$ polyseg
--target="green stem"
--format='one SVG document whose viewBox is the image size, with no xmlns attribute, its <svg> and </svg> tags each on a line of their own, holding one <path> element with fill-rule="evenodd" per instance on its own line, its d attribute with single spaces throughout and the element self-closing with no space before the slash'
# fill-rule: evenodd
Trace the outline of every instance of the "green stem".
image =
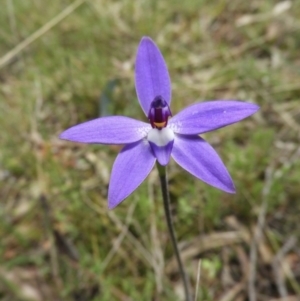
<svg viewBox="0 0 300 301">
<path fill-rule="evenodd" d="M 166 171 L 166 166 L 161 166 L 158 162 L 157 164 L 162 192 L 163 201 L 167 224 L 175 254 L 177 262 L 179 267 L 179 271 L 183 282 L 185 294 L 185 297 L 186 301 L 192 301 L 191 294 L 190 296 L 189 290 L 189 286 L 188 281 L 179 252 L 177 240 L 175 234 L 170 207 L 170 200 L 168 186 L 167 176 Z"/>
</svg>

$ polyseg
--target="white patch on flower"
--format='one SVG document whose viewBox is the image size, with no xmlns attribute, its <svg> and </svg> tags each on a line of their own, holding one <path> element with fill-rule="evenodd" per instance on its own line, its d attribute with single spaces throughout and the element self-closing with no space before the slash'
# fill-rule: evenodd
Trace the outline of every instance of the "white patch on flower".
<svg viewBox="0 0 300 301">
<path fill-rule="evenodd" d="M 179 132 L 182 127 L 182 122 L 178 121 L 177 122 L 171 123 L 168 124 L 168 128 L 169 128 L 174 132 Z"/>
<path fill-rule="evenodd" d="M 173 141 L 175 136 L 173 131 L 169 128 L 164 128 L 160 130 L 155 128 L 152 128 L 148 133 L 147 140 L 155 144 L 156 146 L 161 147 L 166 145 L 170 142 Z"/>
<path fill-rule="evenodd" d="M 146 126 L 137 128 L 138 133 L 144 136 L 145 137 L 146 137 L 149 131 L 150 129 L 151 131 L 151 126 L 149 125 L 150 126 Z"/>
</svg>

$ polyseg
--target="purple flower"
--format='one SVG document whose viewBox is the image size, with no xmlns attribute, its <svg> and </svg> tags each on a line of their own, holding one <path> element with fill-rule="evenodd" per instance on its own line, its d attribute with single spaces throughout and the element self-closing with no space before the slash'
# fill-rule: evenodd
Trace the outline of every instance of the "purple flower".
<svg viewBox="0 0 300 301">
<path fill-rule="evenodd" d="M 199 135 L 228 125 L 239 121 L 255 113 L 260 108 L 255 104 L 231 100 L 220 100 L 197 103 L 184 109 L 173 117 L 170 110 L 171 94 L 171 85 L 168 70 L 161 52 L 152 40 L 148 37 L 143 37 L 138 48 L 135 69 L 135 82 L 138 99 L 142 108 L 151 123 L 147 123 L 123 116 L 114 116 L 98 118 L 69 128 L 61 134 L 60 138 L 72 141 L 86 143 L 117 144 L 126 144 L 115 160 L 112 170 L 108 193 L 108 207 L 111 209 L 115 207 L 133 192 L 147 177 L 157 160 L 162 165 L 166 165 L 171 157 L 182 167 L 196 177 L 208 184 L 229 193 L 235 193 L 235 188 L 233 182 L 226 168 L 213 148 L 203 139 Z"/>
</svg>

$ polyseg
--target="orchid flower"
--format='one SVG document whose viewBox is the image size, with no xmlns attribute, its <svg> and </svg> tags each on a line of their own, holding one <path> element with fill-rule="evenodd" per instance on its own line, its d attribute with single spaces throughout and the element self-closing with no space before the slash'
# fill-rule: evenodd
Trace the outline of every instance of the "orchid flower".
<svg viewBox="0 0 300 301">
<path fill-rule="evenodd" d="M 196 103 L 187 107 L 173 117 L 170 109 L 171 97 L 171 83 L 167 67 L 161 52 L 153 41 L 148 37 L 143 37 L 138 47 L 135 68 L 135 86 L 139 102 L 150 123 L 147 123 L 123 116 L 112 116 L 99 118 L 76 125 L 66 130 L 60 135 L 61 139 L 84 143 L 117 144 L 125 145 L 117 157 L 113 165 L 108 191 L 108 207 L 112 209 L 118 205 L 134 191 L 145 179 L 151 171 L 156 161 L 163 166 L 167 165 L 171 157 L 183 168 L 199 179 L 208 184 L 229 193 L 235 193 L 235 188 L 233 182 L 226 168 L 215 150 L 199 135 L 237 122 L 253 114 L 260 108 L 256 104 L 231 100 L 219 100 Z"/>
</svg>

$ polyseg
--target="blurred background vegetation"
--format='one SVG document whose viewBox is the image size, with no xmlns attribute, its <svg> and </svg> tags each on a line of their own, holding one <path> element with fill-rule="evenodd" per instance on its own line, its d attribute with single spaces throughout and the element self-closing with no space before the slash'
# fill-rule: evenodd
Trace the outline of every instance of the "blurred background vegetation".
<svg viewBox="0 0 300 301">
<path fill-rule="evenodd" d="M 134 63 L 137 46 L 142 36 L 150 35 L 161 49 L 168 66 L 172 81 L 172 110 L 174 114 L 187 105 L 197 101 L 220 99 L 237 99 L 254 102 L 261 106 L 259 113 L 239 123 L 203 136 L 218 150 L 238 189 L 234 197 L 201 183 L 172 162 L 168 168 L 174 221 L 185 265 L 189 275 L 193 292 L 199 289 L 197 300 L 252 300 L 300 300 L 300 230 L 299 226 L 300 204 L 300 104 L 300 1 L 185 0 L 139 0 L 53 0 L 47 3 L 43 0 L 1 0 L 0 19 L 0 231 L 0 299 L 8 301 L 70 300 L 81 301 L 182 300 L 183 291 L 165 223 L 157 175 L 155 169 L 137 191 L 113 211 L 108 211 L 106 197 L 111 167 L 120 147 L 69 143 L 58 139 L 58 133 L 74 124 L 105 115 L 120 114 L 145 119 L 137 101 L 134 85 Z M 200 263 L 202 276 L 197 284 Z"/>
</svg>

